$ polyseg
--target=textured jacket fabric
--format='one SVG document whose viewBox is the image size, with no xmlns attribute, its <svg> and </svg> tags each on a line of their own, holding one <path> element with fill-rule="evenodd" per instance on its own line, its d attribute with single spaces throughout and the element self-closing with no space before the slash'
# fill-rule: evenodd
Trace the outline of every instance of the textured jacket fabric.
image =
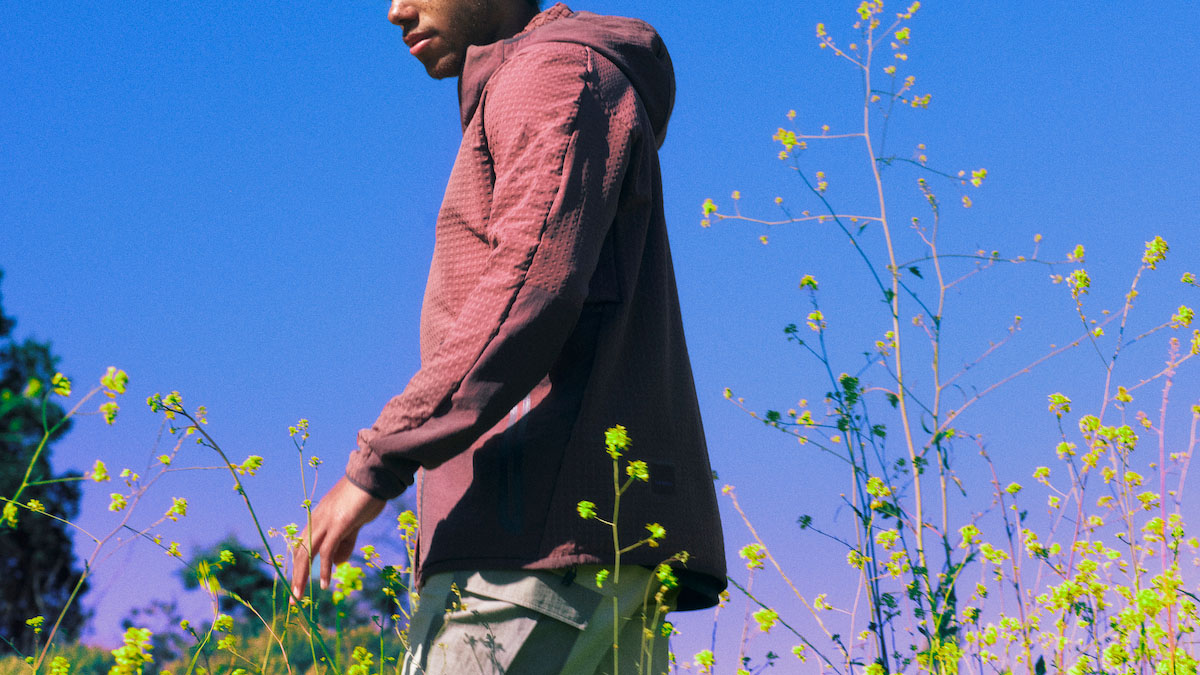
<svg viewBox="0 0 1200 675">
<path fill-rule="evenodd" d="M 622 564 L 655 565 L 679 550 L 689 552 L 678 608 L 709 607 L 726 584 L 723 545 L 712 478 L 684 336 L 665 224 L 658 159 L 675 93 L 670 58 L 659 36 L 643 21 L 571 11 L 560 3 L 540 13 L 515 38 L 469 49 L 459 85 L 464 135 L 436 224 L 434 253 L 421 317 L 421 366 L 402 393 L 388 402 L 372 428 L 362 430 L 346 471 L 350 480 L 380 499 L 394 498 L 411 485 L 418 470 L 419 576 L 456 569 L 545 569 L 613 562 L 613 540 L 608 526 L 579 518 L 576 504 L 590 499 L 605 518 L 613 511 L 613 467 L 604 446 L 606 428 L 626 426 L 633 445 L 625 458 L 647 461 L 652 482 L 632 486 L 622 497 L 619 519 L 622 546 L 644 538 L 646 523 L 663 524 L 668 535 L 657 549 L 644 546 L 622 556 Z"/>
</svg>

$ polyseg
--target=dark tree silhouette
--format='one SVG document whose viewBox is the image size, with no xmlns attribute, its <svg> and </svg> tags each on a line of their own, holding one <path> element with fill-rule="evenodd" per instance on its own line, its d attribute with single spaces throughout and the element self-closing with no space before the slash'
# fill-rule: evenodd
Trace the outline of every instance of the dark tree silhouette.
<svg viewBox="0 0 1200 675">
<path fill-rule="evenodd" d="M 82 575 L 65 524 L 22 508 L 16 528 L 0 523 L 0 644 L 0 655 L 16 650 L 28 656 L 38 641 L 33 628 L 26 621 L 42 615 L 47 627 L 58 618 Z M 0 302 L 0 497 L 13 498 L 46 431 L 63 420 L 65 413 L 62 407 L 45 399 L 46 393 L 26 397 L 28 383 L 36 378 L 48 392 L 59 359 L 52 353 L 50 344 L 27 339 L 19 343 L 10 337 L 16 320 L 5 315 Z M 78 517 L 81 491 L 77 480 L 28 486 L 18 500 L 26 505 L 33 498 L 42 503 L 47 513 L 69 520 Z M 76 477 L 80 474 L 55 474 L 51 465 L 51 445 L 69 430 L 69 419 L 47 441 L 30 472 L 30 482 Z M 58 629 L 58 639 L 68 641 L 76 638 L 87 619 L 76 596 Z"/>
<path fill-rule="evenodd" d="M 223 592 L 218 601 L 219 609 L 256 633 L 258 622 L 248 608 L 231 595 L 236 595 L 255 608 L 260 616 L 268 619 L 275 613 L 284 613 L 288 600 L 288 585 L 286 581 L 276 583 L 273 568 L 266 562 L 264 553 L 239 541 L 234 535 L 228 535 L 219 542 L 194 552 L 179 574 L 186 589 L 196 589 L 202 585 L 201 572 L 217 581 Z M 363 590 L 347 600 L 338 608 L 332 601 L 332 591 L 314 588 L 312 596 L 318 607 L 317 619 L 322 625 L 331 626 L 338 622 L 344 627 L 372 625 L 371 616 L 388 617 L 397 611 L 393 600 L 382 592 L 383 586 L 392 586 L 396 595 L 404 599 L 404 590 L 399 587 L 399 576 L 389 582 L 387 575 L 378 570 L 367 570 L 363 580 Z M 229 555 L 222 559 L 223 551 L 228 551 Z M 355 564 L 362 566 L 361 560 L 354 560 Z"/>
<path fill-rule="evenodd" d="M 272 612 L 272 596 L 274 592 L 276 607 L 281 613 L 285 608 L 287 601 L 286 584 L 274 584 L 274 570 L 262 558 L 262 554 L 240 542 L 235 536 L 229 535 L 217 543 L 195 552 L 180 573 L 185 589 L 196 589 L 201 585 L 200 571 L 203 567 L 208 576 L 216 579 L 225 592 L 235 594 L 251 605 L 263 616 L 270 617 Z M 219 598 L 219 609 L 237 619 L 246 619 L 251 613 L 245 606 L 226 593 Z M 222 560 L 222 551 L 229 551 L 230 557 Z"/>
</svg>

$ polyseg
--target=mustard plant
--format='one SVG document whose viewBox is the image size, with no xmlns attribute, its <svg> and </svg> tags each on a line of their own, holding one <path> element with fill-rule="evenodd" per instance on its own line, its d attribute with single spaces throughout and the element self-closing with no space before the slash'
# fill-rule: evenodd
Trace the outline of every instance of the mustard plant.
<svg viewBox="0 0 1200 675">
<path fill-rule="evenodd" d="M 577 503 L 577 512 L 582 519 L 596 521 L 608 527 L 611 532 L 614 555 L 613 567 L 601 569 L 596 573 L 594 581 L 598 588 L 603 588 L 610 579 L 613 586 L 620 585 L 621 561 L 623 555 L 643 546 L 656 548 L 667 535 L 664 527 L 657 523 L 645 524 L 647 535 L 633 543 L 623 546 L 619 534 L 619 521 L 621 498 L 636 483 L 648 483 L 650 479 L 649 468 L 646 462 L 641 460 L 626 460 L 623 473 L 620 462 L 632 443 L 625 426 L 616 425 L 605 432 L 605 449 L 612 463 L 613 507 L 610 521 L 598 515 L 596 502 L 584 500 Z M 687 552 L 679 552 L 657 566 L 643 597 L 642 638 L 639 649 L 638 672 L 647 675 L 651 661 L 653 644 L 656 639 L 669 637 L 673 629 L 663 618 L 668 608 L 665 603 L 667 593 L 678 586 L 678 581 L 672 569 L 672 564 L 686 564 L 688 556 Z M 611 599 L 612 625 L 613 675 L 619 674 L 619 631 L 620 627 L 618 597 L 614 594 Z M 652 590 L 654 599 L 654 609 L 651 617 L 643 610 L 648 606 Z"/>
<path fill-rule="evenodd" d="M 32 462 L 14 495 L 2 497 L 4 522 L 11 525 L 26 517 L 52 518 L 73 528 L 94 545 L 71 601 L 96 566 L 133 541 L 145 541 L 186 566 L 180 545 L 160 532 L 188 516 L 188 498 L 172 496 L 170 508 L 147 526 L 133 527 L 131 517 L 150 489 L 167 474 L 184 471 L 226 471 L 231 477 L 264 551 L 223 549 L 213 560 L 200 559 L 190 566 L 189 574 L 212 600 L 212 619 L 197 625 L 185 619 L 178 623 L 180 634 L 192 637 L 195 643 L 188 655 L 167 665 L 176 670 L 163 670 L 155 661 L 153 633 L 146 626 L 130 625 L 123 645 L 111 653 L 112 673 L 172 672 L 193 673 L 289 673 L 314 666 L 321 673 L 397 671 L 404 634 L 399 618 L 412 606 L 407 567 L 385 565 L 373 547 L 363 547 L 363 566 L 345 563 L 338 567 L 333 593 L 314 592 L 297 605 L 288 602 L 286 556 L 272 551 L 271 540 L 281 536 L 288 545 L 297 544 L 298 525 L 266 528 L 258 519 L 245 482 L 263 467 L 263 457 L 253 454 L 235 462 L 207 431 L 207 410 L 202 406 L 187 408 L 179 392 L 152 395 L 146 402 L 152 411 L 162 415 L 164 432 L 174 441 L 164 453 L 155 447 L 147 469 L 111 471 L 103 460 L 97 459 L 87 474 L 70 480 L 120 484 L 110 489 L 109 508 L 118 522 L 106 533 L 95 534 L 48 511 L 36 500 L 21 500 L 24 491 L 43 482 L 32 478 Z M 397 608 L 391 624 L 375 616 L 377 631 L 373 638 L 354 625 L 343 625 L 350 597 L 363 591 L 366 569 L 373 569 L 384 579 L 381 593 Z M 61 425 L 81 414 L 96 414 L 112 425 L 119 410 L 117 400 L 127 389 L 128 375 L 111 367 L 98 385 L 79 399 L 57 424 Z M 70 607 L 69 602 L 58 617 L 32 617 L 26 622 L 43 640 L 37 653 L 21 657 L 31 672 L 69 673 L 73 663 L 54 639 L 58 625 Z M 265 604 L 255 603 L 222 586 L 217 573 L 236 562 L 239 555 L 271 569 L 272 589 Z M 301 420 L 288 431 L 301 459 L 303 494 L 312 495 L 305 471 L 316 471 L 321 459 L 306 455 L 308 420 Z M 48 388 L 35 381 L 26 387 L 25 397 L 70 397 L 73 385 L 59 373 Z M 181 453 L 188 440 L 215 453 L 221 462 L 214 466 L 195 465 L 193 455 Z M 406 510 L 397 521 L 410 561 L 415 543 L 415 517 Z M 256 625 L 238 625 L 221 607 L 221 601 L 235 602 Z M 39 452 L 58 427 L 46 426 Z M 99 395 L 105 401 L 91 411 L 86 405 Z M 296 656 L 297 637 L 307 653 L 305 657 Z M 365 652 L 364 642 L 377 644 L 377 652 Z M 332 608 L 332 613 L 319 611 L 323 602 Z M 311 508 L 311 499 L 306 496 L 303 507 Z"/>
<path fill-rule="evenodd" d="M 737 221 L 764 227 L 826 226 L 842 237 L 879 299 L 878 333 L 866 339 L 864 361 L 845 368 L 829 341 L 852 340 L 822 301 L 822 286 L 838 282 L 805 275 L 799 282 L 811 310 L 784 331 L 786 338 L 816 362 L 826 382 L 817 406 L 804 399 L 786 411 L 757 410 L 727 388 L 725 397 L 768 426 L 793 436 L 805 450 L 830 456 L 847 468 L 852 489 L 839 496 L 852 524 L 835 528 L 803 515 L 800 529 L 836 542 L 857 579 L 856 588 L 812 589 L 798 585 L 753 526 L 731 486 L 724 490 L 753 539 L 742 551 L 750 575 L 745 583 L 730 579 L 748 601 L 735 671 L 751 672 L 746 650 L 752 622 L 764 633 L 780 625 L 793 634 L 795 658 L 836 673 L 1196 673 L 1197 588 L 1184 575 L 1184 564 L 1200 564 L 1198 540 L 1186 535 L 1182 505 L 1188 466 L 1196 445 L 1200 405 L 1192 405 L 1187 435 L 1168 431 L 1168 402 L 1178 371 L 1200 351 L 1200 331 L 1191 328 L 1195 312 L 1184 303 L 1172 314 L 1136 329 L 1132 319 L 1143 281 L 1166 259 L 1170 247 L 1160 236 L 1148 241 L 1122 304 L 1114 310 L 1093 310 L 1085 247 L 1078 244 L 1059 260 L 1040 257 L 1041 234 L 1028 254 L 943 250 L 939 237 L 951 209 L 969 209 L 988 177 L 987 168 L 944 170 L 931 164 L 924 143 L 905 155 L 889 152 L 888 121 L 902 111 L 921 112 L 933 101 L 906 70 L 918 1 L 887 14 L 882 0 L 859 2 L 850 40 L 836 39 L 823 23 L 815 25 L 816 42 L 862 81 L 861 127 L 844 130 L 797 128 L 795 110 L 773 136 L 779 158 L 800 181 L 807 209 L 775 199 L 780 218 L 744 215 L 737 190 L 727 211 L 710 198 L 703 201 L 701 226 Z M 1023 317 L 1014 316 L 1007 331 L 955 373 L 946 366 L 946 327 L 956 319 L 947 305 L 948 291 L 1002 264 L 1050 270 L 1050 280 L 1068 294 L 1081 333 L 1028 359 L 994 381 L 967 385 L 976 367 L 1016 339 Z M 1056 461 L 1031 470 L 1040 493 L 999 476 L 982 437 L 965 426 L 988 395 L 1068 351 L 1093 351 L 1105 383 L 1081 415 L 1067 392 L 1047 392 L 1048 411 L 1058 422 L 1059 438 L 1045 445 Z M 857 144 L 873 204 L 850 208 L 835 205 L 838 186 L 804 152 L 815 144 Z M 769 565 L 791 591 L 807 619 L 804 627 L 756 596 L 753 579 Z M 954 468 L 965 449 L 975 451 L 991 469 L 990 504 L 971 512 L 968 486 Z M 1127 347 L 1168 333 L 1162 370 L 1131 376 L 1116 367 Z M 925 213 L 902 215 L 890 198 L 899 179 L 916 190 Z M 722 662 L 712 649 L 694 656 L 700 672 L 711 672 Z M 1134 406 L 1135 392 L 1158 408 L 1149 413 Z M 1193 273 L 1179 279 L 1188 291 L 1196 287 Z M 780 658 L 769 653 L 764 669 Z"/>
</svg>

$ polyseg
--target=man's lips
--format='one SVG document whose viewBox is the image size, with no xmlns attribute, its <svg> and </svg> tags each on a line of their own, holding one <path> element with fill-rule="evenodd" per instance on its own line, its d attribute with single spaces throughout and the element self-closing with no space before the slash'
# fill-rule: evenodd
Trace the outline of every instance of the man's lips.
<svg viewBox="0 0 1200 675">
<path fill-rule="evenodd" d="M 404 43 L 410 47 L 410 53 L 414 56 L 428 47 L 435 35 L 431 32 L 411 33 L 404 37 Z"/>
</svg>

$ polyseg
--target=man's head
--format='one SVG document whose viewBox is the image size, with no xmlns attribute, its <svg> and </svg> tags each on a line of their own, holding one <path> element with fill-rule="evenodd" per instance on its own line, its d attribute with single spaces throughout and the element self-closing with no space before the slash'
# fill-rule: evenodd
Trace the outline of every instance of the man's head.
<svg viewBox="0 0 1200 675">
<path fill-rule="evenodd" d="M 388 20 L 404 29 L 404 41 L 412 55 L 422 62 L 430 76 L 438 79 L 457 76 L 461 74 L 468 46 L 487 44 L 510 37 L 520 31 L 538 10 L 539 0 L 392 0 Z"/>
</svg>

